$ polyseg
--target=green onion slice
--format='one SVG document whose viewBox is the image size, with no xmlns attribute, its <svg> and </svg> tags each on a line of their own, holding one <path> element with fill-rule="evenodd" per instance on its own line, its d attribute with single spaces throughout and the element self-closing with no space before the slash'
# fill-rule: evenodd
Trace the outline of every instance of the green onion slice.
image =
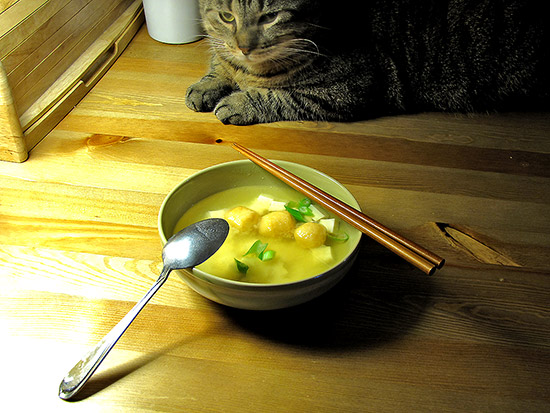
<svg viewBox="0 0 550 413">
<path fill-rule="evenodd" d="M 300 206 L 298 210 L 301 213 L 306 216 L 312 216 L 314 215 L 312 211 L 309 207 L 305 206 Z"/>
<path fill-rule="evenodd" d="M 251 254 L 259 256 L 266 249 L 268 244 L 267 243 L 263 243 L 259 240 L 257 240 L 244 255 L 245 256 Z"/>
<path fill-rule="evenodd" d="M 304 207 L 309 207 L 312 203 L 312 201 L 308 198 L 304 198 L 299 202 L 299 206 Z"/>
<path fill-rule="evenodd" d="M 345 233 L 337 233 L 339 234 L 329 233 L 327 234 L 327 238 L 328 238 L 334 241 L 341 242 L 345 242 L 349 240 L 349 236 L 348 234 L 344 232 Z"/>
<path fill-rule="evenodd" d="M 287 205 L 285 205 L 285 209 L 299 222 L 306 222 L 306 220 L 304 218 L 302 213 L 298 210 L 292 208 Z"/>
<path fill-rule="evenodd" d="M 237 268 L 238 271 L 243 274 L 246 274 L 249 268 L 249 266 L 244 263 L 240 261 L 235 258 L 235 260 Z"/>
<path fill-rule="evenodd" d="M 292 201 L 285 205 L 285 209 L 299 222 L 308 222 L 303 216 L 314 216 L 314 214 L 310 207 L 312 204 L 311 200 L 307 198 L 304 198 L 297 203 Z"/>
<path fill-rule="evenodd" d="M 275 255 L 275 251 L 266 249 L 268 244 L 266 243 L 262 243 L 261 240 L 257 240 L 243 256 L 246 256 L 250 254 L 255 255 L 262 261 L 267 261 L 273 259 Z M 239 262 L 236 258 L 235 261 Z"/>
<path fill-rule="evenodd" d="M 271 250 L 266 250 L 260 254 L 259 253 L 258 258 L 263 261 L 267 261 L 273 259 L 275 255 L 275 251 Z"/>
</svg>

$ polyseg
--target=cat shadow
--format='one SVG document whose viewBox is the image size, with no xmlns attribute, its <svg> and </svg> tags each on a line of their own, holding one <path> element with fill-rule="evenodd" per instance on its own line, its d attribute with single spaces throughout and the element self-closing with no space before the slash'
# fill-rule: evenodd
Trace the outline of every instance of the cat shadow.
<svg viewBox="0 0 550 413">
<path fill-rule="evenodd" d="M 359 349 L 380 346 L 404 336 L 417 324 L 431 300 L 432 286 L 430 278 L 370 239 L 362 239 L 360 255 L 348 274 L 330 291 L 310 302 L 286 309 L 267 311 L 249 311 L 226 307 L 220 307 L 230 321 L 236 326 L 266 339 L 292 346 L 306 347 L 313 350 L 334 351 Z"/>
</svg>

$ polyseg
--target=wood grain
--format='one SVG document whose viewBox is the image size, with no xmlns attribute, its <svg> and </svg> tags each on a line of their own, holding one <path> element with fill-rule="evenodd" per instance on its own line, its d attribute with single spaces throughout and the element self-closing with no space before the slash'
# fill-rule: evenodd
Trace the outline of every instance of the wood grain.
<svg viewBox="0 0 550 413">
<path fill-rule="evenodd" d="M 13 29 L 13 27 L 24 21 L 27 17 L 43 6 L 48 0 L 37 0 L 15 1 L 9 1 L 9 0 L 2 5 L 2 12 L 0 15 L 0 36 L 2 36 Z"/>
<path fill-rule="evenodd" d="M 10 30 L 0 38 L 0 57 L 10 72 L 27 54 L 32 53 L 69 20 L 70 20 L 77 10 L 82 7 L 82 1 L 60 0 L 50 0 L 28 14 L 22 21 L 17 24 L 13 21 L 5 21 L 11 24 Z M 92 0 L 83 0 L 88 2 Z"/>
<path fill-rule="evenodd" d="M 86 51 L 107 28 L 130 4 L 131 0 L 113 3 L 107 0 L 99 0 L 91 2 L 74 16 L 13 70 L 7 75 L 13 87 L 13 93 L 20 113 L 24 113 L 32 104 L 39 97 L 50 87 L 52 83 L 68 69 L 74 61 Z"/>
<path fill-rule="evenodd" d="M 20 0 L 1 0 L 0 3 L 0 13 L 2 13 L 3 12 L 14 4 L 18 2 Z"/>
<path fill-rule="evenodd" d="M 515 113 L 463 115 L 430 113 L 374 119 L 355 123 L 286 122 L 248 127 L 223 126 L 212 114 L 192 113 L 184 104 L 185 89 L 206 71 L 208 54 L 205 42 L 171 46 L 150 40 L 144 26 L 106 74 L 76 106 L 30 153 L 29 160 L 21 164 L 0 162 L 0 336 L 3 345 L 0 387 L 11 396 L 2 400 L 2 411 L 256 412 L 542 412 L 550 410 L 548 387 L 550 358 L 550 244 L 549 117 L 547 113 Z M 132 306 L 156 279 L 162 262 L 156 218 L 164 196 L 181 180 L 209 165 L 242 158 L 228 144 L 234 140 L 268 158 L 294 161 L 319 169 L 345 184 L 369 216 L 446 258 L 446 266 L 431 279 L 369 239 L 362 240 L 359 258 L 345 279 L 326 295 L 306 305 L 275 312 L 247 312 L 223 307 L 198 296 L 174 274 L 129 329 L 75 402 L 65 403 L 56 396 L 60 380 L 85 350 L 98 341 Z M 32 399 L 21 384 L 33 389 Z"/>
</svg>

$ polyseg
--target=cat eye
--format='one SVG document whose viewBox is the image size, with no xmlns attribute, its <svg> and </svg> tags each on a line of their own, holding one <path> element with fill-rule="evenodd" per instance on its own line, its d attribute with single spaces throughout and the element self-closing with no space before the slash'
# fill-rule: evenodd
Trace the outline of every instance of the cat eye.
<svg viewBox="0 0 550 413">
<path fill-rule="evenodd" d="M 261 16 L 259 20 L 259 23 L 262 24 L 268 24 L 273 22 L 277 17 L 279 13 L 277 12 L 273 12 L 271 13 L 267 13 Z"/>
<path fill-rule="evenodd" d="M 235 18 L 231 13 L 227 12 L 220 12 L 219 15 L 222 21 L 227 22 L 225 23 L 230 23 L 234 22 Z"/>
</svg>

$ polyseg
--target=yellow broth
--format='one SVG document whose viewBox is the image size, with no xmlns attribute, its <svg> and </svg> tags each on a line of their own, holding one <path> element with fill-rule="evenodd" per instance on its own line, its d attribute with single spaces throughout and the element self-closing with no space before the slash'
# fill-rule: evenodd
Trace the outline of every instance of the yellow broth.
<svg viewBox="0 0 550 413">
<path fill-rule="evenodd" d="M 207 273 L 228 279 L 253 283 L 267 283 L 276 284 L 298 281 L 325 272 L 339 263 L 350 253 L 359 232 L 338 218 L 335 232 L 349 234 L 350 238 L 347 242 L 334 241 L 328 238 L 324 247 L 306 249 L 298 246 L 294 239 L 282 239 L 261 237 L 257 232 L 241 232 L 231 227 L 228 237 L 220 249 L 211 258 L 196 267 Z M 227 211 L 238 206 L 244 206 L 263 214 L 258 209 L 257 198 L 261 195 L 286 204 L 290 201 L 298 202 L 305 197 L 290 187 L 245 186 L 233 188 L 214 194 L 196 203 L 181 217 L 176 226 L 174 233 L 195 222 L 212 217 L 212 212 L 218 217 Z M 268 244 L 266 249 L 275 251 L 275 257 L 268 261 L 262 261 L 254 254 L 244 255 L 257 240 Z M 245 275 L 238 271 L 235 258 L 250 267 Z M 314 205 L 332 219 L 321 207 Z M 301 225 L 297 221 L 296 226 Z"/>
</svg>

